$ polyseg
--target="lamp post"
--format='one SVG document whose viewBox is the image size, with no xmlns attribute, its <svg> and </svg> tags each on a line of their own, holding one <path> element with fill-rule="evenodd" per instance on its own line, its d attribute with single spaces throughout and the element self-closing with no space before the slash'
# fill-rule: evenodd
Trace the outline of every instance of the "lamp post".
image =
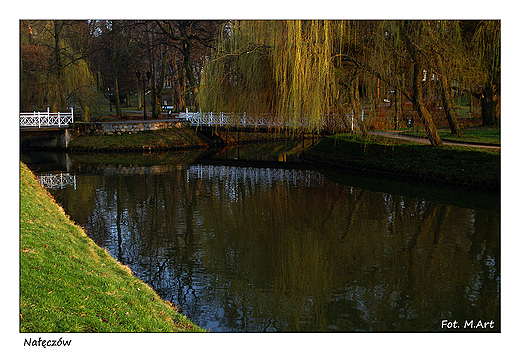
<svg viewBox="0 0 520 353">
<path fill-rule="evenodd" d="M 110 112 L 112 112 L 112 95 L 110 86 L 108 86 L 107 89 L 109 98 L 109 102 Z"/>
</svg>

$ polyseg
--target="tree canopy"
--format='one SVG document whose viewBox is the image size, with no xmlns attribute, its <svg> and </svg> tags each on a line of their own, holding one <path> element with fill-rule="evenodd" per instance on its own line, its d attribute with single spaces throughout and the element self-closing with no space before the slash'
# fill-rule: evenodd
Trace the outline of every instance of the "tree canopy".
<svg viewBox="0 0 520 353">
<path fill-rule="evenodd" d="M 196 107 L 195 97 L 200 80 L 200 73 L 204 60 L 215 36 L 217 26 L 223 21 L 165 20 L 20 20 L 21 79 L 20 110 L 29 111 L 49 107 L 52 111 L 64 110 L 71 106 L 79 106 L 84 120 L 88 120 L 91 115 L 101 114 L 100 105 L 109 100 L 116 108 L 116 116 L 121 117 L 121 104 L 132 95 L 138 95 L 138 102 L 142 105 L 142 91 L 152 98 L 152 117 L 158 117 L 161 113 L 162 98 L 169 93 L 169 102 L 179 111 L 188 105 Z M 136 73 L 141 72 L 139 81 Z"/>
<path fill-rule="evenodd" d="M 483 125 L 497 126 L 500 118 L 500 21 L 419 20 L 360 21 L 334 20 L 260 20 L 238 21 L 151 20 L 24 20 L 20 22 L 21 95 L 20 109 L 27 111 L 47 106 L 54 110 L 63 110 L 70 106 L 79 106 L 85 120 L 90 118 L 102 101 L 110 100 L 116 107 L 116 115 L 121 116 L 121 104 L 134 94 L 142 105 L 142 91 L 152 97 L 152 117 L 159 117 L 165 94 L 177 111 L 185 108 L 239 113 L 264 114 L 286 119 L 294 125 L 303 119 L 309 121 L 308 129 L 319 130 L 325 121 L 332 121 L 336 127 L 351 113 L 364 134 L 370 128 L 362 118 L 362 111 L 371 116 L 379 114 L 383 102 L 391 102 L 394 128 L 403 127 L 407 107 L 413 104 L 413 110 L 425 127 L 432 145 L 442 144 L 435 129 L 434 116 L 442 112 L 453 134 L 461 134 L 454 101 L 463 94 L 470 95 L 480 102 Z"/>
<path fill-rule="evenodd" d="M 432 109 L 442 107 L 453 134 L 460 134 L 454 103 L 454 96 L 467 92 L 482 98 L 483 124 L 498 125 L 499 108 L 500 56 L 500 21 L 480 21 L 472 24 L 465 21 L 367 21 L 289 20 L 285 21 L 229 21 L 221 29 L 217 45 L 204 67 L 199 96 L 201 110 L 213 110 L 270 114 L 274 116 L 287 116 L 295 122 L 303 117 L 309 118 L 311 130 L 318 128 L 321 119 L 331 114 L 341 118 L 353 111 L 364 133 L 367 129 L 360 120 L 360 110 L 376 109 L 390 91 L 401 106 L 409 100 L 425 126 L 431 142 L 435 145 L 441 144 L 432 117 Z M 485 98 L 494 102 L 493 109 L 484 110 Z M 396 126 L 402 117 L 396 102 Z"/>
</svg>

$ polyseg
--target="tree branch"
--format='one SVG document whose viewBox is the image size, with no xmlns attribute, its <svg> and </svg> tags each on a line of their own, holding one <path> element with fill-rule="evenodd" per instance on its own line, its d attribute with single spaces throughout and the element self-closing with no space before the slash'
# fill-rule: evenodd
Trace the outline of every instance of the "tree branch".
<svg viewBox="0 0 520 353">
<path fill-rule="evenodd" d="M 380 79 L 384 82 L 390 86 L 400 90 L 403 94 L 408 100 L 412 101 L 412 95 L 402 87 L 399 83 L 392 80 L 379 72 L 370 66 L 364 63 L 360 62 L 354 58 L 346 54 L 335 54 L 331 59 L 337 58 L 341 58 L 353 64 L 358 68 L 363 70 Z"/>
</svg>

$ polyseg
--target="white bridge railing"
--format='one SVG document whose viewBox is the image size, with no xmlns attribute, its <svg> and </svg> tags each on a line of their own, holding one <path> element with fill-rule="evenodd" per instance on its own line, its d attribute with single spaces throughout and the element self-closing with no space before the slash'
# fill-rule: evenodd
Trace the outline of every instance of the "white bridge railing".
<svg viewBox="0 0 520 353">
<path fill-rule="evenodd" d="M 353 130 L 358 127 L 358 123 L 354 117 L 353 113 L 343 117 L 332 115 L 321 117 L 317 127 L 309 123 L 310 119 L 307 117 L 299 117 L 297 120 L 290 117 L 273 117 L 267 114 L 255 115 L 247 115 L 246 113 L 238 114 L 239 113 L 189 112 L 187 108 L 186 111 L 179 114 L 179 118 L 188 121 L 192 126 L 207 127 L 205 126 L 218 127 L 235 127 L 258 128 L 299 128 L 318 127 L 321 129 Z M 364 121 L 364 112 L 362 110 L 360 120 Z"/>
<path fill-rule="evenodd" d="M 74 122 L 74 115 L 73 108 L 70 108 L 70 113 L 50 113 L 48 107 L 46 112 L 20 113 L 20 127 L 39 127 L 37 128 L 46 127 L 66 127 Z"/>
<path fill-rule="evenodd" d="M 42 186 L 47 189 L 62 189 L 70 185 L 74 185 L 73 186 L 76 191 L 76 176 L 73 174 L 59 172 L 61 173 L 52 173 L 37 175 L 37 179 Z"/>
</svg>

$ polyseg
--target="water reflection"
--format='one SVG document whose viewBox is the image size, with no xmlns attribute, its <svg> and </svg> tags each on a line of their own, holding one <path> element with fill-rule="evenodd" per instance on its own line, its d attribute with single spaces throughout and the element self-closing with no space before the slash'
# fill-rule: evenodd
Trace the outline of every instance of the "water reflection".
<svg viewBox="0 0 520 353">
<path fill-rule="evenodd" d="M 424 199 L 368 190 L 332 182 L 317 171 L 216 164 L 207 164 L 149 166 L 102 166 L 94 173 L 76 174 L 76 188 L 51 191 L 75 221 L 83 226 L 91 237 L 121 262 L 127 264 L 164 298 L 177 304 L 198 324 L 213 331 L 250 332 L 419 331 L 424 332 L 441 331 L 441 320 L 495 320 L 495 331 L 499 330 L 500 275 L 499 260 L 499 213 L 432 202 Z"/>
</svg>

